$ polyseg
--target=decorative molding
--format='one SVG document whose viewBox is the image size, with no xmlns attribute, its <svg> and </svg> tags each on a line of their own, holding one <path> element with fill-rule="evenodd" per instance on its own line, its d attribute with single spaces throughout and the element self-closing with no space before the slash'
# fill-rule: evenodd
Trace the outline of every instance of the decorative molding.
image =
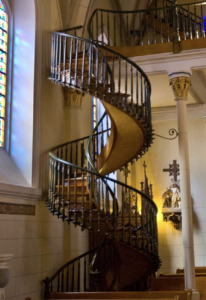
<svg viewBox="0 0 206 300">
<path fill-rule="evenodd" d="M 19 215 L 26 215 L 35 216 L 35 205 L 31 205 L 21 204 L 10 203 L 0 202 L 0 214 Z"/>
<path fill-rule="evenodd" d="M 78 109 L 82 107 L 82 98 L 85 94 L 86 93 L 82 92 L 81 91 L 66 87 L 63 87 L 64 99 L 64 107 L 67 108 L 73 108 Z"/>
<path fill-rule="evenodd" d="M 153 123 L 161 121 L 168 121 L 175 120 L 177 119 L 176 104 L 175 106 L 159 107 L 153 107 L 152 110 L 152 117 Z M 206 115 L 206 104 L 188 104 L 187 107 L 187 113 L 188 119 L 193 119 L 204 118 Z"/>
<path fill-rule="evenodd" d="M 190 86 L 189 90 L 189 94 L 195 99 L 196 103 L 203 104 L 204 103 L 199 95 L 196 91 L 193 86 Z"/>
<path fill-rule="evenodd" d="M 41 189 L 34 188 L 30 187 L 20 186 L 10 184 L 0 183 L 0 197 L 15 198 L 23 200 L 40 200 L 42 193 Z"/>
<path fill-rule="evenodd" d="M 197 70 L 196 73 L 198 76 L 201 82 L 206 89 L 206 76 L 203 70 Z"/>
<path fill-rule="evenodd" d="M 170 86 L 172 87 L 173 91 L 174 94 L 176 98 L 187 98 L 188 96 L 188 92 L 189 88 L 191 85 L 191 79 L 187 77 L 175 77 L 170 80 Z"/>
</svg>

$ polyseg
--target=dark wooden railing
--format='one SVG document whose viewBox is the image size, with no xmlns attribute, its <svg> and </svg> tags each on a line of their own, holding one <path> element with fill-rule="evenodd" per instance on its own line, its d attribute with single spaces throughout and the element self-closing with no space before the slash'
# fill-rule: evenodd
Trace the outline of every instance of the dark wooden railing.
<svg viewBox="0 0 206 300">
<path fill-rule="evenodd" d="M 161 7 L 157 7 L 145 10 L 129 11 L 116 11 L 101 9 L 96 9 L 93 13 L 89 21 L 88 26 L 89 37 L 93 40 L 99 41 L 100 43 L 105 42 L 103 39 L 104 34 L 107 34 L 107 46 L 120 46 L 145 45 L 168 42 L 173 41 L 177 35 L 177 40 L 182 40 L 205 37 L 205 29 L 203 10 L 204 5 L 205 7 L 205 2 L 193 3 L 181 5 L 177 5 L 174 1 L 164 0 Z M 126 32 L 124 32 L 122 24 L 122 18 L 126 23 Z M 101 36 L 99 33 L 99 27 L 101 30 Z M 104 32 L 104 28 L 106 28 L 106 33 Z"/>
</svg>

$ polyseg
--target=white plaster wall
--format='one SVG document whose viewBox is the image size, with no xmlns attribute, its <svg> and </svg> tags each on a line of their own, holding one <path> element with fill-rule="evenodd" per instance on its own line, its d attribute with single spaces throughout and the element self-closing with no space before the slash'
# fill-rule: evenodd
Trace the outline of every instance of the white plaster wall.
<svg viewBox="0 0 206 300">
<path fill-rule="evenodd" d="M 130 175 L 130 183 L 140 189 L 140 182 L 143 178 L 142 165 L 145 160 L 148 167 L 147 172 L 150 181 L 154 187 L 154 200 L 158 207 L 158 225 L 159 247 L 159 253 L 163 263 L 159 272 L 169 273 L 173 273 L 177 270 L 175 269 L 184 267 L 184 262 L 182 240 L 182 234 L 181 230 L 175 230 L 171 222 L 163 222 L 163 219 L 161 211 L 162 207 L 162 194 L 171 183 L 171 177 L 162 171 L 164 168 L 168 168 L 175 158 L 179 163 L 178 146 L 178 140 L 169 141 L 155 137 L 154 143 L 147 154 L 133 168 L 132 175 Z M 194 242 L 195 252 L 195 266 L 206 266 L 206 190 L 205 182 L 206 174 L 206 134 L 205 122 L 203 118 L 198 119 L 188 119 L 189 133 L 190 165 L 191 175 L 191 193 L 193 201 L 194 212 L 193 217 Z M 162 122 L 158 121 L 154 122 L 155 133 L 165 136 L 168 136 L 168 130 L 171 128 L 177 128 L 177 124 L 176 119 L 172 121 L 166 121 Z"/>
<path fill-rule="evenodd" d="M 43 298 L 43 287 L 42 280 L 49 276 L 53 275 L 59 267 L 75 257 L 87 251 L 88 247 L 88 235 L 87 231 L 81 232 L 80 227 L 75 228 L 73 224 L 69 225 L 51 214 L 47 209 L 42 201 L 36 204 L 36 216 L 21 216 L 1 215 L 0 220 L 0 254 L 12 253 L 14 256 L 10 264 L 11 270 L 11 279 L 6 289 L 6 299 L 17 300 L 25 300 L 26 296 L 36 300 Z M 0 198 L 0 201 L 12 203 L 16 203 L 15 199 L 5 198 Z M 18 200 L 18 203 L 35 205 L 35 201 Z M 72 241 L 70 238 L 72 235 Z"/>
</svg>

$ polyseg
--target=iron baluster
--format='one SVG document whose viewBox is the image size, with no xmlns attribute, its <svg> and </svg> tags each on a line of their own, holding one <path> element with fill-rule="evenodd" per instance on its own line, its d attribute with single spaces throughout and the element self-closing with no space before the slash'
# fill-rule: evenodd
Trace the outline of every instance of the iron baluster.
<svg viewBox="0 0 206 300">
<path fill-rule="evenodd" d="M 65 187 L 65 168 L 63 163 L 62 165 L 62 199 L 61 203 L 62 207 L 62 212 L 61 217 L 63 220 L 64 222 L 65 214 L 65 203 L 64 199 Z"/>
<path fill-rule="evenodd" d="M 90 190 L 89 197 L 89 232 L 90 230 L 90 233 L 93 228 L 92 212 L 93 211 L 92 206 L 92 193 L 93 195 L 92 191 L 93 193 L 92 182 L 92 176 L 90 173 L 89 178 L 89 186 Z"/>
<path fill-rule="evenodd" d="M 80 292 L 80 258 L 78 261 L 78 269 L 77 282 L 77 292 Z"/>
<path fill-rule="evenodd" d="M 116 46 L 116 22 L 115 13 L 113 17 L 114 21 L 114 39 L 113 37 L 114 42 L 114 46 Z"/>
<path fill-rule="evenodd" d="M 54 79 L 54 65 L 55 49 L 55 36 L 53 32 L 52 34 L 51 49 L 51 62 L 50 71 L 50 75 L 51 79 Z"/>
<path fill-rule="evenodd" d="M 86 268 L 86 255 L 84 258 L 84 292 L 86 292 L 86 273 L 87 275 Z"/>
<path fill-rule="evenodd" d="M 76 40 L 75 55 L 75 85 L 77 88 L 77 82 L 78 68 L 78 51 L 79 43 L 77 38 Z"/>
<path fill-rule="evenodd" d="M 74 262 L 72 265 L 72 284 L 71 291 L 74 292 L 74 270 L 75 272 L 74 266 Z"/>
<path fill-rule="evenodd" d="M 58 46 L 58 38 L 59 38 L 57 34 L 56 37 L 56 51 L 55 55 L 56 53 L 55 62 L 55 80 L 58 80 L 58 49 L 59 51 Z"/>
<path fill-rule="evenodd" d="M 133 68 L 132 64 L 130 69 L 131 83 L 131 114 L 133 115 L 134 110 L 133 95 Z"/>
<path fill-rule="evenodd" d="M 76 159 L 76 165 L 78 165 L 78 142 L 76 142 L 76 157 L 75 155 Z"/>
<path fill-rule="evenodd" d="M 67 266 L 67 270 L 66 283 L 66 292 L 69 292 L 69 266 Z"/>
<path fill-rule="evenodd" d="M 64 271 L 62 271 L 61 276 L 62 274 L 61 279 L 61 292 L 64 292 Z"/>
<path fill-rule="evenodd" d="M 54 215 L 55 211 L 55 207 L 56 195 L 56 159 L 53 164 L 53 186 L 52 201 L 52 206 L 51 210 L 53 213 Z"/>
<path fill-rule="evenodd" d="M 69 65 L 69 73 L 68 84 L 71 85 L 72 71 L 72 62 L 73 56 L 72 58 L 73 54 L 73 38 L 71 38 L 70 43 L 70 50 Z"/>
<path fill-rule="evenodd" d="M 77 221 L 77 170 L 75 167 L 74 178 L 74 211 L 73 209 L 74 213 L 74 218 L 73 222 L 75 225 L 76 227 Z"/>
<path fill-rule="evenodd" d="M 105 45 L 103 44 L 104 40 L 103 37 L 104 39 L 103 34 L 103 14 L 101 11 L 101 33 L 102 45 Z"/>
<path fill-rule="evenodd" d="M 147 45 L 150 45 L 149 35 L 148 22 L 148 12 L 146 15 L 146 29 L 147 41 Z"/>
<path fill-rule="evenodd" d="M 142 14 L 140 11 L 140 45 L 143 45 L 143 34 L 142 21 Z"/>
<path fill-rule="evenodd" d="M 203 11 L 203 6 L 201 3 L 201 30 L 202 28 L 201 33 L 201 37 L 204 38 L 205 38 L 205 25 Z"/>
<path fill-rule="evenodd" d="M 82 65 L 82 69 L 81 84 L 81 89 L 83 92 L 84 88 L 84 84 L 85 70 L 85 56 L 86 48 L 86 44 L 87 43 L 83 42 L 83 50 Z"/>
<path fill-rule="evenodd" d="M 60 36 L 59 39 L 59 59 L 58 74 L 58 81 L 61 81 L 61 64 L 62 58 L 61 60 L 62 48 L 62 36 Z"/>
<path fill-rule="evenodd" d="M 160 33 L 160 43 L 163 43 L 163 39 L 162 26 L 162 20 L 160 10 L 159 13 L 159 19 Z"/>
<path fill-rule="evenodd" d="M 124 108 L 127 112 L 127 61 L 125 61 L 125 106 Z"/>
<path fill-rule="evenodd" d="M 82 171 L 82 205 L 81 220 L 81 229 L 84 230 L 85 226 L 85 213 L 84 206 L 84 202 L 85 194 L 84 196 L 85 188 L 85 183 L 84 174 Z"/>
<path fill-rule="evenodd" d="M 89 64 L 88 79 L 88 86 L 87 90 L 90 95 L 91 91 L 91 69 L 92 65 L 90 64 L 92 64 L 91 60 L 92 50 L 91 52 L 92 48 L 92 45 L 90 44 L 88 49 L 89 53 Z"/>
<path fill-rule="evenodd" d="M 57 177 L 58 175 L 57 182 L 57 209 L 56 213 L 54 210 L 54 214 L 55 212 L 59 218 L 60 212 L 60 170 L 61 166 L 60 162 L 58 162 L 57 169 Z"/>
<path fill-rule="evenodd" d="M 128 192 L 129 194 L 129 241 L 128 239 L 129 244 L 130 246 L 132 242 L 131 237 L 132 239 L 131 234 L 131 191 L 130 188 Z"/>
<path fill-rule="evenodd" d="M 136 118 L 138 119 L 140 118 L 139 113 L 139 82 L 138 78 L 139 74 L 138 75 L 138 70 L 136 70 Z"/>
<path fill-rule="evenodd" d="M 190 39 L 193 39 L 192 27 L 191 16 L 190 11 L 190 7 L 188 4 L 188 27 L 189 35 Z"/>
<path fill-rule="evenodd" d="M 57 291 L 59 294 L 60 290 L 60 274 L 58 274 L 57 285 Z"/>
<path fill-rule="evenodd" d="M 124 215 L 125 209 L 125 196 L 124 189 L 122 186 L 122 242 L 125 242 L 125 238 L 124 225 L 125 219 Z"/>
<path fill-rule="evenodd" d="M 136 231 L 135 236 L 136 240 L 135 238 L 135 244 L 137 250 L 138 248 L 138 230 L 137 232 L 138 224 L 138 201 L 137 192 L 135 195 L 135 225 Z"/>
<path fill-rule="evenodd" d="M 96 13 L 96 41 L 98 41 L 98 27 L 99 29 L 98 20 L 98 10 Z"/>
<path fill-rule="evenodd" d="M 107 182 L 106 180 L 106 199 L 105 203 L 106 205 L 106 209 L 105 224 L 106 229 L 105 227 L 105 233 L 106 237 L 108 236 L 109 226 L 109 198 L 108 195 L 109 197 Z"/>
<path fill-rule="evenodd" d="M 168 9 L 166 9 L 166 21 L 167 35 L 167 41 L 170 42 L 169 28 L 169 24 L 168 15 Z"/>
<path fill-rule="evenodd" d="M 153 37 L 154 35 L 153 43 L 156 44 L 157 43 L 156 36 L 156 23 L 155 19 L 156 21 L 155 14 L 154 13 L 152 14 L 153 18 Z"/>
<path fill-rule="evenodd" d="M 114 83 L 115 85 L 114 80 L 114 54 L 112 54 L 112 74 L 111 79 L 112 77 L 111 88 L 111 99 L 110 103 L 113 103 L 114 101 L 114 94 L 115 88 Z"/>
<path fill-rule="evenodd" d="M 68 180 L 67 185 L 67 219 L 66 219 L 69 223 L 70 221 L 70 199 L 71 201 L 70 196 L 71 198 L 70 191 L 70 183 L 71 167 L 69 166 L 67 166 L 67 182 Z"/>
<path fill-rule="evenodd" d="M 121 59 L 119 55 L 118 66 L 118 108 L 120 105 L 120 101 L 121 97 L 120 92 L 121 94 Z"/>
<path fill-rule="evenodd" d="M 186 32 L 185 23 L 185 19 L 184 10 L 182 13 L 182 27 L 183 35 L 183 39 L 186 40 Z"/>
<path fill-rule="evenodd" d="M 144 228 L 144 208 L 145 210 L 144 203 L 144 199 L 142 195 L 141 196 L 141 226 L 142 230 L 141 228 L 142 243 L 142 249 L 144 252 L 145 245 L 144 241 L 145 237 Z M 143 187 L 144 183 L 143 182 L 139 183 L 141 184 L 141 190 L 143 194 Z"/>
<path fill-rule="evenodd" d="M 119 14 L 120 24 L 120 46 L 124 45 L 123 44 L 123 30 L 122 25 L 121 14 Z"/>
<path fill-rule="evenodd" d="M 127 27 L 126 31 L 127 29 L 126 38 L 126 45 L 129 45 L 129 30 L 128 17 L 128 13 L 126 17 L 127 25 L 126 25 Z"/>
<path fill-rule="evenodd" d="M 96 52 L 96 77 L 95 92 L 95 96 L 98 96 L 98 92 L 99 78 L 99 48 L 97 45 Z"/>
<path fill-rule="evenodd" d="M 108 40 L 108 44 L 110 47 L 110 25 L 109 16 L 109 12 L 107 15 L 107 26 Z"/>
<path fill-rule="evenodd" d="M 114 195 L 112 201 L 113 199 L 113 218 L 114 220 L 113 225 L 114 229 L 113 234 L 113 238 L 116 239 L 117 237 L 116 229 L 117 225 L 117 216 L 118 218 L 117 213 L 117 209 L 116 194 L 116 186 L 114 182 Z"/>
<path fill-rule="evenodd" d="M 198 39 L 199 39 L 199 31 L 197 21 L 197 17 L 196 6 L 194 3 L 194 7 L 195 19 L 195 38 Z"/>
</svg>

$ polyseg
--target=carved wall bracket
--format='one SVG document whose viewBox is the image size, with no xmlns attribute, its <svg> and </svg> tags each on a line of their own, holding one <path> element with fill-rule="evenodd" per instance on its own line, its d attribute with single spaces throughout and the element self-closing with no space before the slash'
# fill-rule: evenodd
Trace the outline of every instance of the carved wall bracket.
<svg viewBox="0 0 206 300">
<path fill-rule="evenodd" d="M 179 208 L 173 208 L 175 209 L 168 208 L 170 209 L 166 208 L 163 208 L 162 211 L 163 217 L 163 221 L 167 222 L 170 221 L 174 223 L 174 227 L 175 229 L 179 229 L 180 227 L 182 217 L 181 214 L 181 209 Z"/>
<path fill-rule="evenodd" d="M 82 98 L 85 94 L 86 93 L 82 92 L 81 91 L 66 87 L 63 87 L 64 99 L 64 107 L 67 108 L 71 108 L 80 109 L 82 106 Z"/>
</svg>

